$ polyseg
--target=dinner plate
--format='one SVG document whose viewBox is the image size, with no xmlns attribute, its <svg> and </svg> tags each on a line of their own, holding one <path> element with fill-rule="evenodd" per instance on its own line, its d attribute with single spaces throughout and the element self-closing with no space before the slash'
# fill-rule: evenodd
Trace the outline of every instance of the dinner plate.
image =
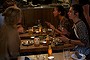
<svg viewBox="0 0 90 60">
<path fill-rule="evenodd" d="M 31 44 L 21 44 L 24 46 L 29 46 L 33 44 Z"/>
<path fill-rule="evenodd" d="M 24 46 L 28 46 L 33 45 L 34 42 L 32 41 L 26 41 L 22 42 L 22 45 Z"/>
<path fill-rule="evenodd" d="M 86 56 L 83 54 L 80 53 L 78 54 L 82 56 L 81 59 L 78 59 L 76 55 L 74 54 L 71 55 L 72 58 L 76 60 L 85 60 Z"/>
</svg>

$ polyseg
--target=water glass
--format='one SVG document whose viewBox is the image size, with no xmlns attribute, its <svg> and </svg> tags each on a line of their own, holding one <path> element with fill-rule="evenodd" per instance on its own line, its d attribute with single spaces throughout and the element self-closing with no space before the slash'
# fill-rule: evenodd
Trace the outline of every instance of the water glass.
<svg viewBox="0 0 90 60">
<path fill-rule="evenodd" d="M 68 48 L 64 48 L 63 51 L 63 56 L 64 60 L 69 60 L 70 58 L 70 49 Z"/>
</svg>

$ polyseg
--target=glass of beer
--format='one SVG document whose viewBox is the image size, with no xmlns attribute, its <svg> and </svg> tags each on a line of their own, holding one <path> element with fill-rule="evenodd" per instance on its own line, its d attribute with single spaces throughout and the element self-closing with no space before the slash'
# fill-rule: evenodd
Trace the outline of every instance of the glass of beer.
<svg viewBox="0 0 90 60">
<path fill-rule="evenodd" d="M 32 27 L 29 27 L 28 32 L 31 37 L 33 35 L 33 31 Z"/>
</svg>

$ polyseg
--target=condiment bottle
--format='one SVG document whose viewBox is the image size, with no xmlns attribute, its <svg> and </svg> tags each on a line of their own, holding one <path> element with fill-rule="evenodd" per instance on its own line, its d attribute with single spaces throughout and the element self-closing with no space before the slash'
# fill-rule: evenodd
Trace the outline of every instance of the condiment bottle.
<svg viewBox="0 0 90 60">
<path fill-rule="evenodd" d="M 51 56 L 52 54 L 52 52 L 51 43 L 48 47 L 48 56 Z"/>
<path fill-rule="evenodd" d="M 38 20 L 38 25 L 40 34 L 42 31 L 42 27 L 41 22 L 42 21 Z"/>
<path fill-rule="evenodd" d="M 47 35 L 46 40 L 47 46 L 49 43 L 49 35 Z"/>
<path fill-rule="evenodd" d="M 41 34 L 42 30 L 42 25 L 40 25 L 39 27 L 39 31 Z"/>
</svg>

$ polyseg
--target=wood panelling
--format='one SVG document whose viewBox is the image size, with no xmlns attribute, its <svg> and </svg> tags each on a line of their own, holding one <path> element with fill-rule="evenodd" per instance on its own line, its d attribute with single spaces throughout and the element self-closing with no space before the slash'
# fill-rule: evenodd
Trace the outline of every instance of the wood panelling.
<svg viewBox="0 0 90 60">
<path fill-rule="evenodd" d="M 45 23 L 45 21 L 47 21 L 55 25 L 55 21 L 53 15 L 53 8 L 49 7 L 45 8 L 24 8 L 22 9 L 23 15 L 23 16 L 22 22 L 23 24 L 26 28 L 32 26 L 36 24 L 38 19 L 40 19 L 42 23 L 43 26 L 47 25 Z"/>
</svg>

